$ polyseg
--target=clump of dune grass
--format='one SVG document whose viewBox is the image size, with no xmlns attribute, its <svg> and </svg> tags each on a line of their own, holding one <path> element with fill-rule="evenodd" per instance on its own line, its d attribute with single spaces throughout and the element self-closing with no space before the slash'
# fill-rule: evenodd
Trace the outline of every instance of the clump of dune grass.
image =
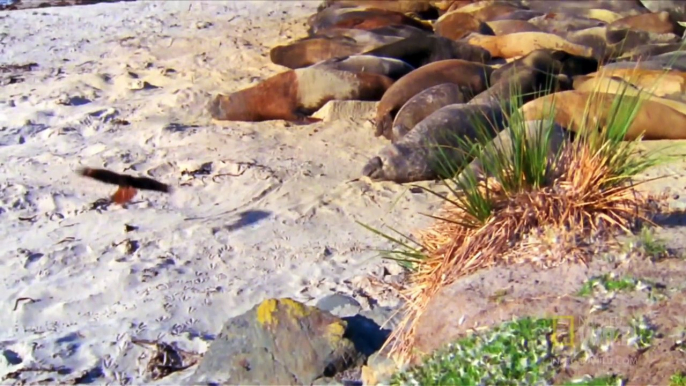
<svg viewBox="0 0 686 386">
<path fill-rule="evenodd" d="M 606 93 L 599 90 L 590 95 L 583 119 L 573 137 L 556 151 L 550 152 L 555 114 L 554 97 L 547 117 L 540 122 L 536 135 L 529 135 L 521 111 L 521 96 L 514 92 L 509 100 L 501 101 L 502 110 L 508 121 L 511 139 L 510 144 L 503 147 L 485 145 L 493 138 L 493 127 L 487 126 L 489 118 L 477 117 L 474 121 L 480 134 L 474 141 L 464 141 L 458 150 L 466 155 L 461 163 L 453 162 L 454 149 L 435 148 L 444 185 L 451 192 L 446 196 L 426 190 L 443 198 L 446 203 L 437 215 L 431 215 L 436 221 L 430 228 L 420 232 L 408 242 L 375 231 L 401 246 L 401 250 L 387 251 L 387 257 L 401 261 L 412 270 L 407 287 L 402 294 L 406 301 L 405 316 L 386 344 L 391 346 L 390 355 L 403 364 L 418 354 L 414 350 L 415 324 L 437 292 L 461 277 L 495 265 L 530 262 L 546 268 L 566 262 L 585 262 L 593 255 L 590 247 L 606 242 L 617 232 L 632 233 L 639 224 L 652 224 L 651 217 L 660 207 L 655 205 L 664 197 L 644 196 L 637 191 L 634 177 L 663 160 L 652 153 L 636 155 L 637 145 L 641 138 L 625 140 L 626 135 L 647 94 L 635 91 Z M 611 108 L 604 122 L 593 121 L 589 109 L 594 99 L 613 97 Z M 549 229 L 557 248 L 536 248 L 551 242 L 540 237 L 540 229 Z M 482 165 L 480 173 L 467 166 L 472 157 Z"/>
</svg>

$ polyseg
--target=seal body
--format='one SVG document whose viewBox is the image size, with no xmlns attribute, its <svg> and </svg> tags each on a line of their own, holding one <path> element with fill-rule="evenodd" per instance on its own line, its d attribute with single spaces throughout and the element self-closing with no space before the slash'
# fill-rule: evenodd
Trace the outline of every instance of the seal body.
<svg viewBox="0 0 686 386">
<path fill-rule="evenodd" d="M 373 101 L 378 100 L 393 83 L 392 79 L 381 75 L 366 73 L 355 73 L 322 68 L 305 68 L 283 72 L 271 77 L 256 85 L 228 95 L 217 95 L 207 108 L 213 118 L 218 120 L 239 121 L 260 121 L 280 119 L 300 123 L 310 123 L 318 120 L 307 116 L 320 109 L 329 100 L 354 100 Z"/>
<path fill-rule="evenodd" d="M 362 72 L 377 74 L 386 76 L 394 80 L 396 80 L 414 70 L 414 67 L 400 60 L 390 58 L 386 58 L 367 55 L 354 55 L 352 56 L 329 59 L 315 64 L 311 67 L 325 68 L 329 68 L 337 70 L 353 72 L 357 73 Z"/>
<path fill-rule="evenodd" d="M 501 35 L 505 35 L 513 33 L 524 32 L 543 32 L 540 28 L 532 24 L 527 21 L 519 20 L 495 20 L 487 23 L 488 25 L 496 36 Z"/>
<path fill-rule="evenodd" d="M 453 104 L 440 108 L 423 120 L 397 142 L 388 145 L 381 150 L 378 155 L 370 159 L 363 169 L 362 174 L 374 180 L 386 180 L 401 183 L 449 177 L 459 170 L 445 170 L 440 166 L 446 157 L 456 166 L 470 161 L 463 142 L 487 140 L 494 138 L 506 125 L 506 118 L 500 106 L 492 105 Z"/>
<path fill-rule="evenodd" d="M 421 121 L 437 110 L 448 105 L 467 102 L 471 94 L 468 89 L 453 83 L 445 83 L 430 87 L 422 91 L 411 98 L 400 108 L 393 122 L 391 137 L 391 141 L 396 142 L 411 130 Z"/>
<path fill-rule="evenodd" d="M 332 58 L 353 55 L 400 40 L 402 38 L 380 35 L 365 31 L 358 31 L 354 32 L 341 30 L 332 32 L 328 35 L 304 38 L 287 45 L 282 45 L 274 47 L 270 50 L 270 58 L 273 63 L 292 69 L 303 68 L 324 60 Z"/>
<path fill-rule="evenodd" d="M 559 36 L 553 34 L 541 32 L 521 32 L 506 35 L 492 36 L 473 34 L 467 37 L 466 41 L 474 45 L 484 48 L 490 53 L 492 57 L 507 58 L 513 58 L 526 55 L 537 49 L 547 49 L 563 51 L 580 56 L 591 57 L 593 53 L 590 47 L 582 46 L 571 42 Z"/>
<path fill-rule="evenodd" d="M 431 31 L 431 27 L 427 24 L 412 18 L 400 12 L 376 8 L 328 8 L 312 16 L 309 21 L 310 27 L 309 34 L 314 35 L 320 31 L 332 28 L 343 28 L 368 30 L 388 26 L 393 26 L 406 25 L 425 30 Z"/>
<path fill-rule="evenodd" d="M 487 24 L 471 15 L 470 14 L 457 11 L 453 11 L 442 16 L 437 20 L 434 26 L 434 30 L 437 35 L 453 40 L 459 40 L 471 33 L 474 32 L 486 35 L 494 35 L 493 31 Z"/>
<path fill-rule="evenodd" d="M 555 122 L 568 130 L 577 132 L 585 127 L 594 127 L 592 122 L 598 122 L 602 125 L 607 124 L 612 104 L 618 95 L 602 92 L 594 93 L 575 91 L 564 91 L 536 99 L 525 104 L 520 108 L 525 120 L 547 119 L 552 106 Z M 626 133 L 625 140 L 634 140 L 643 134 L 643 139 L 650 140 L 679 139 L 686 139 L 686 115 L 664 104 L 649 99 L 641 101 L 636 114 Z M 626 95 L 621 98 L 623 103 L 634 103 L 635 96 Z"/>
<path fill-rule="evenodd" d="M 458 59 L 454 59 L 436 62 L 417 69 L 408 74 L 396 82 L 383 96 L 377 108 L 375 120 L 376 129 L 375 136 L 382 136 L 392 139 L 392 122 L 400 108 L 411 98 L 427 88 L 444 83 L 453 83 L 463 87 L 471 93 L 470 98 L 486 89 L 492 68 L 485 65 Z"/>
<path fill-rule="evenodd" d="M 394 58 L 405 61 L 417 69 L 425 65 L 438 61 L 450 59 L 461 59 L 481 63 L 488 62 L 491 58 L 490 52 L 480 47 L 473 46 L 464 42 L 458 42 L 443 37 L 426 35 L 408 38 L 392 43 L 364 52 L 365 55 L 369 55 Z"/>
</svg>

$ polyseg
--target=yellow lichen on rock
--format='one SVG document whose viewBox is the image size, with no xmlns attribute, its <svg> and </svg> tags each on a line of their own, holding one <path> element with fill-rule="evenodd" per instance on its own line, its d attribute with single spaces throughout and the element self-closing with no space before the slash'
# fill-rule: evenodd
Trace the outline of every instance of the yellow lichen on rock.
<svg viewBox="0 0 686 386">
<path fill-rule="evenodd" d="M 262 325 L 271 325 L 276 323 L 277 321 L 274 314 L 277 308 L 277 299 L 267 299 L 260 304 L 257 309 L 257 321 Z"/>
<path fill-rule="evenodd" d="M 347 325 L 346 321 L 339 321 L 329 324 L 326 328 L 326 333 L 329 339 L 332 344 L 337 344 L 343 338 Z"/>
<path fill-rule="evenodd" d="M 281 304 L 287 308 L 287 312 L 290 317 L 299 319 L 308 316 L 310 313 L 310 311 L 307 306 L 306 306 L 301 303 L 288 298 L 283 298 L 285 299 L 280 299 Z"/>
</svg>

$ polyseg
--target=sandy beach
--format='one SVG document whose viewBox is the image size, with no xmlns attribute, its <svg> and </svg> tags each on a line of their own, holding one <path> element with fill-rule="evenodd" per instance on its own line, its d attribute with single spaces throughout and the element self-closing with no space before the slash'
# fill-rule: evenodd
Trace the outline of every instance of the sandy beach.
<svg viewBox="0 0 686 386">
<path fill-rule="evenodd" d="M 375 250 L 391 246 L 355 222 L 381 227 L 385 223 L 403 230 L 420 228 L 431 221 L 418 213 L 431 213 L 440 202 L 426 193 L 411 193 L 408 186 L 357 180 L 364 163 L 388 142 L 375 136 L 368 117 L 329 120 L 308 126 L 291 125 L 281 121 L 256 123 L 212 122 L 204 107 L 213 95 L 239 90 L 286 69 L 269 62 L 269 48 L 305 36 L 305 19 L 315 11 L 320 1 L 192 1 L 147 1 L 0 12 L 2 66 L 36 63 L 25 71 L 1 72 L 0 109 L 0 276 L 0 353 L 0 376 L 24 368 L 62 368 L 49 376 L 57 383 L 90 376 L 96 384 L 142 383 L 148 351 L 131 343 L 132 339 L 158 339 L 203 354 L 225 321 L 269 297 L 288 297 L 311 304 L 331 293 L 351 294 L 366 306 L 370 300 L 387 301 L 362 279 L 393 265 L 382 261 Z M 173 186 L 172 195 L 141 191 L 127 207 L 97 205 L 114 192 L 114 187 L 85 178 L 74 172 L 81 167 L 105 168 L 122 173 L 152 177 Z M 192 373 L 192 369 L 158 381 L 167 384 Z M 22 374 L 23 379 L 45 379 L 45 373 Z"/>
</svg>

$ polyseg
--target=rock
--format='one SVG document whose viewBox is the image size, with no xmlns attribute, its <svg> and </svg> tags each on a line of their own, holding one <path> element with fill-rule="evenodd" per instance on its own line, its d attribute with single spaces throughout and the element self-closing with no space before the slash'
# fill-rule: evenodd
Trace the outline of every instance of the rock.
<svg viewBox="0 0 686 386">
<path fill-rule="evenodd" d="M 386 350 L 374 354 L 367 360 L 367 365 L 362 367 L 361 379 L 365 386 L 372 386 L 382 384 L 387 384 L 393 374 L 402 370 L 387 354 Z"/>
<path fill-rule="evenodd" d="M 355 315 L 361 311 L 361 306 L 359 302 L 352 297 L 340 294 L 332 294 L 322 298 L 316 303 L 316 307 L 324 311 L 327 311 L 339 317 L 346 317 Z"/>
<path fill-rule="evenodd" d="M 349 120 L 359 121 L 362 120 L 372 120 L 374 117 L 378 103 L 373 101 L 351 101 L 333 100 L 326 103 L 325 105 L 312 115 L 312 117 L 321 119 L 324 121 Z"/>
<path fill-rule="evenodd" d="M 288 384 L 309 385 L 321 378 L 328 378 L 360 362 L 362 358 L 352 341 L 345 337 L 349 323 L 329 313 L 287 298 L 266 300 L 245 313 L 229 320 L 208 350 L 189 383 L 196 384 L 218 383 L 223 384 Z"/>
</svg>

